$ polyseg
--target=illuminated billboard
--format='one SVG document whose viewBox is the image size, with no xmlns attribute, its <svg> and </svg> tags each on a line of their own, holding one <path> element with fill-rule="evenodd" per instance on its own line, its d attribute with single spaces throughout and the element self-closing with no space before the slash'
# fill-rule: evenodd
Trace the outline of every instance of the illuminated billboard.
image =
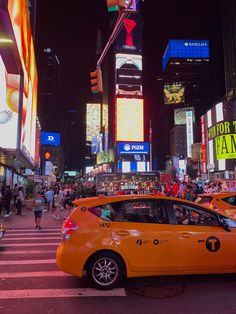
<svg viewBox="0 0 236 314">
<path fill-rule="evenodd" d="M 180 108 L 174 109 L 174 119 L 175 125 L 186 125 L 186 112 L 188 111 L 192 111 L 193 122 L 195 122 L 195 116 L 194 107 L 182 107 L 184 108 Z"/>
<path fill-rule="evenodd" d="M 164 103 L 167 104 L 180 104 L 185 102 L 185 85 L 184 87 L 183 83 L 167 83 L 165 84 L 164 85 Z"/>
<path fill-rule="evenodd" d="M 186 128 L 187 146 L 187 156 L 188 158 L 192 157 L 192 153 L 193 135 L 193 118 L 192 111 L 186 111 Z"/>
<path fill-rule="evenodd" d="M 139 14 L 135 14 L 137 15 L 133 15 L 129 18 L 124 19 L 122 23 L 123 23 L 123 26 L 118 35 L 116 42 L 116 51 L 132 53 L 140 53 L 142 50 L 142 26 L 141 15 Z"/>
<path fill-rule="evenodd" d="M 20 78 L 18 75 L 8 74 L 6 71 L 5 66 L 0 55 L 0 105 L 0 147 L 8 149 L 17 149 L 18 122 L 19 112 L 18 103 L 19 105 L 19 90 Z"/>
<path fill-rule="evenodd" d="M 101 104 L 97 103 L 89 103 L 91 104 L 86 104 L 86 141 L 92 141 L 92 137 L 94 136 L 98 136 L 100 134 L 101 128 Z"/>
<path fill-rule="evenodd" d="M 219 103 L 205 114 L 201 119 L 202 143 L 203 141 L 202 147 L 204 155 L 202 155 L 203 160 L 202 161 L 206 163 L 208 170 L 212 172 L 215 171 L 235 170 L 236 164 L 236 103 L 235 99 L 230 101 L 224 101 Z"/>
<path fill-rule="evenodd" d="M 36 124 L 37 98 L 37 87 L 38 83 L 33 40 L 31 32 L 28 8 L 28 1 L 24 0 L 20 1 L 8 0 L 8 10 L 12 25 L 21 61 L 23 72 L 24 85 L 23 88 L 23 99 L 22 110 L 20 149 L 31 163 L 34 164 L 35 150 Z"/>
<path fill-rule="evenodd" d="M 116 56 L 116 95 L 142 96 L 143 92 L 142 91 L 142 56 L 135 54 L 125 54 L 118 53 Z"/>
<path fill-rule="evenodd" d="M 168 43 L 166 50 L 163 57 L 162 66 L 163 70 L 164 70 L 170 58 L 190 58 L 207 59 L 210 57 L 209 48 L 209 41 L 207 40 L 169 40 Z"/>
<path fill-rule="evenodd" d="M 125 142 L 123 143 L 118 143 L 118 155 L 136 154 L 141 154 L 148 155 L 149 153 L 149 143 L 147 142 Z"/>
<path fill-rule="evenodd" d="M 144 118 L 143 113 L 143 99 L 123 98 L 117 98 L 116 109 L 116 141 L 136 141 L 140 142 L 144 141 L 144 127 L 143 122 Z"/>
<path fill-rule="evenodd" d="M 60 146 L 60 133 L 48 132 L 46 132 L 42 131 L 41 134 L 41 144 L 43 145 Z"/>
</svg>

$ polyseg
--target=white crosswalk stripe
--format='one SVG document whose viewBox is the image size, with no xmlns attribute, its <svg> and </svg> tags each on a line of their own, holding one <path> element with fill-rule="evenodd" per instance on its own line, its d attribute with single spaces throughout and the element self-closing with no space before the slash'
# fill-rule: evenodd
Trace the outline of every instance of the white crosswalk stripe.
<svg viewBox="0 0 236 314">
<path fill-rule="evenodd" d="M 34 230 L 20 228 L 22 229 L 13 229 L 7 230 L 5 237 L 1 240 L 0 247 L 0 277 L 3 282 L 8 283 L 5 291 L 3 286 L 0 291 L 0 300 L 23 299 L 48 298 L 65 298 L 88 297 L 122 297 L 126 296 L 125 289 L 121 288 L 110 290 L 101 291 L 93 288 L 75 288 L 75 277 L 71 275 L 58 270 L 55 259 L 56 249 L 60 243 L 61 235 L 61 229 L 57 228 L 51 229 Z M 36 285 L 39 278 L 43 283 L 44 290 Z M 17 281 L 17 285 L 14 284 L 16 280 L 21 278 L 24 280 Z M 27 286 L 24 285 L 26 279 L 27 281 Z M 56 285 L 58 281 L 58 286 Z"/>
</svg>

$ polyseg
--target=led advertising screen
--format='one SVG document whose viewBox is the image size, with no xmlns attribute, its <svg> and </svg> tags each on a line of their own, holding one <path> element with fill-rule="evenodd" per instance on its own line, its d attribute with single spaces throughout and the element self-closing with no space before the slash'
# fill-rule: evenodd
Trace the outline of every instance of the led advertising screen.
<svg viewBox="0 0 236 314">
<path fill-rule="evenodd" d="M 61 142 L 60 144 L 60 133 L 48 132 L 42 131 L 41 134 L 41 144 L 43 145 L 60 146 Z"/>
<path fill-rule="evenodd" d="M 207 59 L 210 57 L 209 48 L 209 41 L 207 40 L 169 40 L 168 43 L 166 50 L 163 57 L 162 64 L 163 70 L 164 70 L 170 58 L 196 58 Z"/>
<path fill-rule="evenodd" d="M 141 154 L 148 155 L 149 153 L 149 143 L 147 142 L 128 142 L 124 143 L 126 142 L 122 143 L 118 143 L 118 155 L 137 154 Z"/>
<path fill-rule="evenodd" d="M 184 87 L 183 83 L 167 83 L 165 84 L 164 85 L 164 103 L 167 104 L 181 104 L 185 102 L 185 85 Z"/>
<path fill-rule="evenodd" d="M 143 119 L 144 121 L 143 108 L 143 99 L 119 98 L 117 98 L 116 109 L 116 141 L 133 141 L 144 142 L 144 124 Z"/>
<path fill-rule="evenodd" d="M 204 153 L 206 161 L 207 167 L 211 172 L 216 171 L 235 170 L 236 164 L 236 100 L 231 100 L 229 101 L 224 101 L 219 103 L 210 110 L 201 118 L 202 137 L 204 136 L 205 140 L 204 141 L 205 149 Z"/>
<path fill-rule="evenodd" d="M 116 95 L 142 96 L 143 92 L 142 91 L 142 55 L 127 54 L 123 54 L 119 53 L 116 56 Z"/>
<path fill-rule="evenodd" d="M 5 66 L 0 55 L 0 135 L 1 133 L 0 140 L 0 147 L 7 149 L 16 149 L 17 147 L 18 120 L 19 114 L 19 107 L 18 109 L 19 101 L 19 88 L 20 78 L 18 75 L 8 74 L 6 71 Z"/>
<path fill-rule="evenodd" d="M 194 107 L 183 107 L 185 108 L 180 108 L 174 109 L 174 117 L 175 125 L 186 125 L 186 112 L 188 111 L 192 111 L 193 124 L 195 121 L 195 114 Z"/>
<path fill-rule="evenodd" d="M 188 158 L 192 157 L 192 153 L 193 135 L 193 124 L 192 111 L 186 111 L 186 127 L 187 145 L 187 156 Z"/>
<path fill-rule="evenodd" d="M 21 133 L 21 141 L 20 146 L 21 150 L 29 161 L 34 165 L 35 149 L 36 125 L 37 97 L 37 73 L 35 61 L 33 38 L 31 32 L 28 8 L 28 1 L 24 0 L 20 1 L 8 0 L 8 10 L 11 21 L 22 65 L 24 77 L 23 102 L 22 110 Z"/>
<path fill-rule="evenodd" d="M 101 104 L 97 103 L 90 103 L 86 104 L 86 141 L 92 141 L 92 137 L 95 136 L 99 135 L 101 130 Z"/>
<path fill-rule="evenodd" d="M 123 20 L 123 26 L 117 38 L 116 45 L 116 51 L 123 52 L 134 53 L 138 53 L 142 52 L 142 25 L 141 16 L 139 13 L 128 18 Z"/>
</svg>

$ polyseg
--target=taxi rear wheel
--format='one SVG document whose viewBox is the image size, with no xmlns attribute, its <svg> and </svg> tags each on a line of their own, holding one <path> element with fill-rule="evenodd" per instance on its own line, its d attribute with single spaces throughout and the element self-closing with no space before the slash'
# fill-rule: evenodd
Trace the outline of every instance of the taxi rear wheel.
<svg viewBox="0 0 236 314">
<path fill-rule="evenodd" d="M 113 288 L 119 284 L 123 278 L 124 274 L 124 267 L 123 262 L 119 256 L 111 252 L 101 252 L 93 256 L 90 260 L 87 267 L 87 273 L 89 281 L 97 288 L 101 290 L 105 290 Z"/>
</svg>

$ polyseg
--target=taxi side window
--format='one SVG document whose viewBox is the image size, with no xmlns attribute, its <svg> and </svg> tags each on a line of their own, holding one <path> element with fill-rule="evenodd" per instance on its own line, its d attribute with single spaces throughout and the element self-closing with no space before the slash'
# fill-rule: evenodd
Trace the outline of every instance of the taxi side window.
<svg viewBox="0 0 236 314">
<path fill-rule="evenodd" d="M 173 206 L 174 211 L 178 224 L 183 225 L 187 225 L 208 226 L 219 226 L 218 221 L 216 215 L 210 213 L 202 210 L 193 206 L 179 203 L 174 203 Z"/>
<path fill-rule="evenodd" d="M 128 201 L 124 202 L 123 207 L 123 221 L 136 222 L 145 223 L 164 224 L 168 223 L 168 219 L 165 207 L 163 203 L 159 201 L 148 201 L 143 200 L 145 201 Z"/>
<path fill-rule="evenodd" d="M 231 196 L 229 197 L 224 198 L 221 200 L 233 206 L 236 206 L 236 196 Z"/>
</svg>

